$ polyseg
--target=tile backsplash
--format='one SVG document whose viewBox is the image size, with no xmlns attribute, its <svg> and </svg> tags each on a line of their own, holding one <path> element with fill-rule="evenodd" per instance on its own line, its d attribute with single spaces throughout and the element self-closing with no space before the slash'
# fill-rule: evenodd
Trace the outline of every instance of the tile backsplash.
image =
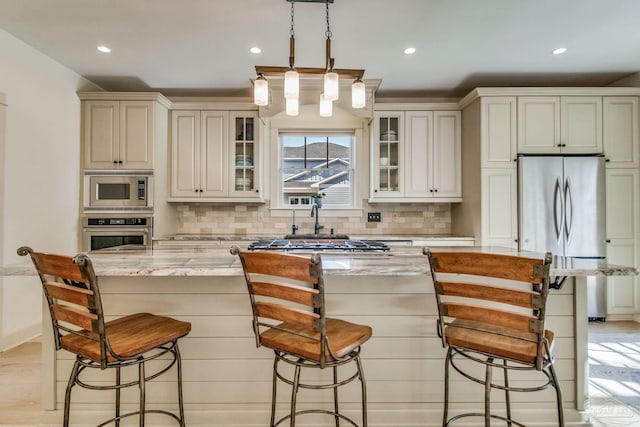
<svg viewBox="0 0 640 427">
<path fill-rule="evenodd" d="M 451 234 L 451 214 L 450 203 L 420 204 L 378 204 L 369 206 L 365 202 L 362 217 L 343 217 L 333 214 L 331 210 L 320 209 L 320 224 L 324 226 L 322 234 L 329 234 L 333 228 L 335 234 L 348 234 L 362 236 L 396 235 L 417 236 L 415 235 L 444 236 Z M 260 205 L 206 204 L 183 203 L 177 205 L 178 227 L 177 234 L 238 235 L 280 236 L 291 233 L 292 217 L 272 216 L 269 207 Z M 313 234 L 314 222 L 309 210 L 297 210 L 295 222 L 298 227 L 298 234 Z M 381 212 L 381 222 L 367 222 L 367 212 Z"/>
</svg>

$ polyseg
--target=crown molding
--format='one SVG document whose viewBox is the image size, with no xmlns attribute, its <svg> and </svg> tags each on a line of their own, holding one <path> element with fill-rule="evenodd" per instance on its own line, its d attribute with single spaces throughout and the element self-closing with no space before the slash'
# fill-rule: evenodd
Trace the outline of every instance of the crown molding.
<svg viewBox="0 0 640 427">
<path fill-rule="evenodd" d="M 640 87 L 483 87 L 475 89 L 458 101 L 459 108 L 464 109 L 479 97 L 488 96 L 640 96 Z"/>
<path fill-rule="evenodd" d="M 151 101 L 155 101 L 167 108 L 171 108 L 171 101 L 160 92 L 78 92 L 77 94 L 80 100 L 130 100 Z"/>
</svg>

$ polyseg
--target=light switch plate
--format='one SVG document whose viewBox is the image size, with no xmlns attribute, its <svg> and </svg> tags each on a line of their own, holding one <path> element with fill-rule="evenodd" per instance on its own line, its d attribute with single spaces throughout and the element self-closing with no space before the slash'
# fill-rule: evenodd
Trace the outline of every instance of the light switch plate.
<svg viewBox="0 0 640 427">
<path fill-rule="evenodd" d="M 368 215 L 368 222 L 381 222 L 381 213 L 379 212 L 369 212 Z"/>
</svg>

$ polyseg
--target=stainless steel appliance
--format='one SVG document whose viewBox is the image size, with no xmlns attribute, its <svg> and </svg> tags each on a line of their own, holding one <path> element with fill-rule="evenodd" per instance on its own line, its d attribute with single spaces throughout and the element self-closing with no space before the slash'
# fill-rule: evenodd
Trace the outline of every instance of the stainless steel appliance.
<svg viewBox="0 0 640 427">
<path fill-rule="evenodd" d="M 85 211 L 105 210 L 110 211 L 151 211 L 153 206 L 153 175 L 144 173 L 109 171 L 92 171 L 86 173 L 84 179 L 84 207 Z"/>
<path fill-rule="evenodd" d="M 125 245 L 129 245 L 150 246 L 152 234 L 152 216 L 127 217 L 121 216 L 105 217 L 103 216 L 99 217 L 91 216 L 83 218 L 83 251 L 90 251 Z"/>
<path fill-rule="evenodd" d="M 605 211 L 605 177 L 604 158 L 599 156 L 522 156 L 518 158 L 519 198 L 519 244 L 521 250 L 541 252 L 549 251 L 556 255 L 585 258 L 606 258 Z M 606 315 L 606 277 L 588 277 L 588 315 L 590 319 L 604 319 Z"/>
<path fill-rule="evenodd" d="M 251 243 L 248 247 L 249 250 L 304 251 L 323 251 L 356 252 L 382 252 L 389 251 L 389 246 L 381 242 L 365 240 L 335 239 L 329 238 L 321 238 L 301 239 L 298 238 L 294 239 L 286 239 L 264 240 Z"/>
</svg>

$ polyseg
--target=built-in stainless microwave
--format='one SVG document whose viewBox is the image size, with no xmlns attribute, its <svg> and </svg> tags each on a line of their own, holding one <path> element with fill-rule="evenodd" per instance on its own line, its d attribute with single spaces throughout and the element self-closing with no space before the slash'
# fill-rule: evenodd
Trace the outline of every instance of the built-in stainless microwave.
<svg viewBox="0 0 640 427">
<path fill-rule="evenodd" d="M 151 210 L 153 204 L 152 200 L 153 188 L 153 175 L 149 174 L 127 173 L 110 172 L 89 172 L 85 174 L 84 181 L 84 211 L 101 210 L 116 211 L 147 210 Z"/>
</svg>

